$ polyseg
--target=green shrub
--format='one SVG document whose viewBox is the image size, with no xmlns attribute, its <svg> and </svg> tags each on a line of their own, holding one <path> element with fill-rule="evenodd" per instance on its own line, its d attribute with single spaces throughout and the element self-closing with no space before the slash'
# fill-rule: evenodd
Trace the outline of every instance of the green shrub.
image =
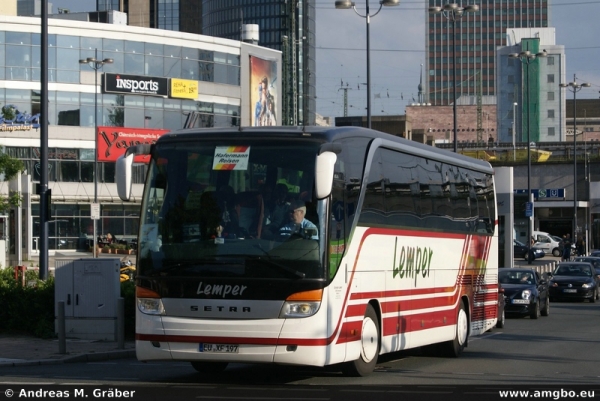
<svg viewBox="0 0 600 401">
<path fill-rule="evenodd" d="M 37 271 L 31 270 L 26 271 L 26 285 L 22 286 L 20 281 L 15 280 L 13 267 L 9 267 L 0 270 L 0 299 L 2 299 L 2 308 L 0 308 L 0 319 L 3 331 L 12 332 L 23 332 L 43 338 L 49 338 L 54 336 L 54 280 L 51 276 L 48 280 L 39 280 Z"/>
</svg>

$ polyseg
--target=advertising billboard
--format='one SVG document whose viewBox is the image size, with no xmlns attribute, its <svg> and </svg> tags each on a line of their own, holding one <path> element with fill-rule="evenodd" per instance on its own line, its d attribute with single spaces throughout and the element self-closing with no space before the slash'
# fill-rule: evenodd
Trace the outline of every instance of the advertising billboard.
<svg viewBox="0 0 600 401">
<path fill-rule="evenodd" d="M 121 127 L 99 126 L 97 132 L 98 156 L 97 154 L 98 161 L 104 162 L 109 161 L 115 162 L 119 156 L 123 155 L 128 147 L 140 144 L 153 144 L 163 135 L 170 131 L 163 129 L 129 128 Z M 134 163 L 148 163 L 150 159 L 149 155 L 143 156 L 135 156 Z"/>
<path fill-rule="evenodd" d="M 198 95 L 198 81 L 194 80 L 190 80 L 182 79 L 171 78 L 171 97 L 174 98 L 192 99 L 193 100 L 197 99 Z"/>
<path fill-rule="evenodd" d="M 277 62 L 272 60 L 267 60 L 254 56 L 250 56 L 250 86 L 251 124 L 254 126 L 272 126 L 282 124 L 277 115 L 277 106 L 276 102 L 279 98 L 278 87 L 277 66 Z"/>
</svg>

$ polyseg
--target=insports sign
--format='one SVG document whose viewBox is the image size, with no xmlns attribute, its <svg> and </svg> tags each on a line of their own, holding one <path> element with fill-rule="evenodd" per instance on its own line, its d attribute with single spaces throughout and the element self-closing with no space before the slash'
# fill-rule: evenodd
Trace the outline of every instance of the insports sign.
<svg viewBox="0 0 600 401">
<path fill-rule="evenodd" d="M 106 73 L 104 75 L 104 91 L 107 93 L 118 93 L 157 96 L 166 97 L 168 96 L 168 78 L 143 76 L 107 73 Z"/>
</svg>

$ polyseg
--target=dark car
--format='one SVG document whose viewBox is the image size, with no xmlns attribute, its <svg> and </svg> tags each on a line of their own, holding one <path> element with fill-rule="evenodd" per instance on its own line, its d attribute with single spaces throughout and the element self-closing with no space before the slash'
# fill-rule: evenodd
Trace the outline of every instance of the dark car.
<svg viewBox="0 0 600 401">
<path fill-rule="evenodd" d="M 549 287 L 551 300 L 564 298 L 565 299 L 578 299 L 583 300 L 587 299 L 591 302 L 595 302 L 598 297 L 598 287 L 596 279 L 596 272 L 591 263 L 585 262 L 561 262 L 556 268 L 551 277 Z"/>
<path fill-rule="evenodd" d="M 519 315 L 528 315 L 532 319 L 537 319 L 540 315 L 544 316 L 548 316 L 550 307 L 548 287 L 548 282 L 541 277 L 539 273 L 532 269 L 522 268 L 510 268 L 508 269 L 502 269 L 499 273 L 499 282 L 504 290 L 505 302 L 505 312 L 508 316 L 512 314 Z"/>
<path fill-rule="evenodd" d="M 600 257 L 600 250 L 595 250 L 591 251 L 589 256 L 596 257 Z"/>
<path fill-rule="evenodd" d="M 527 253 L 529 248 L 524 244 L 518 240 L 514 239 L 514 258 L 522 258 L 527 259 Z M 534 259 L 538 259 L 543 257 L 545 256 L 545 252 L 541 249 L 534 247 L 533 249 L 534 255 Z"/>
<path fill-rule="evenodd" d="M 598 288 L 596 295 L 596 299 L 599 299 L 600 295 L 600 255 L 596 257 L 588 256 L 583 256 L 577 257 L 572 261 L 577 262 L 584 262 L 591 263 L 594 269 L 596 284 Z"/>
</svg>

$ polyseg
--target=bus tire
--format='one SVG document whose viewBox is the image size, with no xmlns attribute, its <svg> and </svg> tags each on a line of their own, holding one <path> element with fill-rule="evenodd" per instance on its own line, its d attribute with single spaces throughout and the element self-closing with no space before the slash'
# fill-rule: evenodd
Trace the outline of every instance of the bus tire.
<svg viewBox="0 0 600 401">
<path fill-rule="evenodd" d="M 465 347 L 467 342 L 469 327 L 469 318 L 462 300 L 457 315 L 457 319 L 455 335 L 454 339 L 441 344 L 442 352 L 446 357 L 457 357 L 461 354 Z"/>
<path fill-rule="evenodd" d="M 361 349 L 359 358 L 354 361 L 344 363 L 342 369 L 344 376 L 361 377 L 371 374 L 376 366 L 381 344 L 380 343 L 380 330 L 378 317 L 373 307 L 369 304 L 367 307 L 362 324 L 360 344 Z"/>
<path fill-rule="evenodd" d="M 229 364 L 226 362 L 213 362 L 195 361 L 191 363 L 192 367 L 198 372 L 207 375 L 215 375 L 220 373 L 224 371 Z"/>
</svg>

